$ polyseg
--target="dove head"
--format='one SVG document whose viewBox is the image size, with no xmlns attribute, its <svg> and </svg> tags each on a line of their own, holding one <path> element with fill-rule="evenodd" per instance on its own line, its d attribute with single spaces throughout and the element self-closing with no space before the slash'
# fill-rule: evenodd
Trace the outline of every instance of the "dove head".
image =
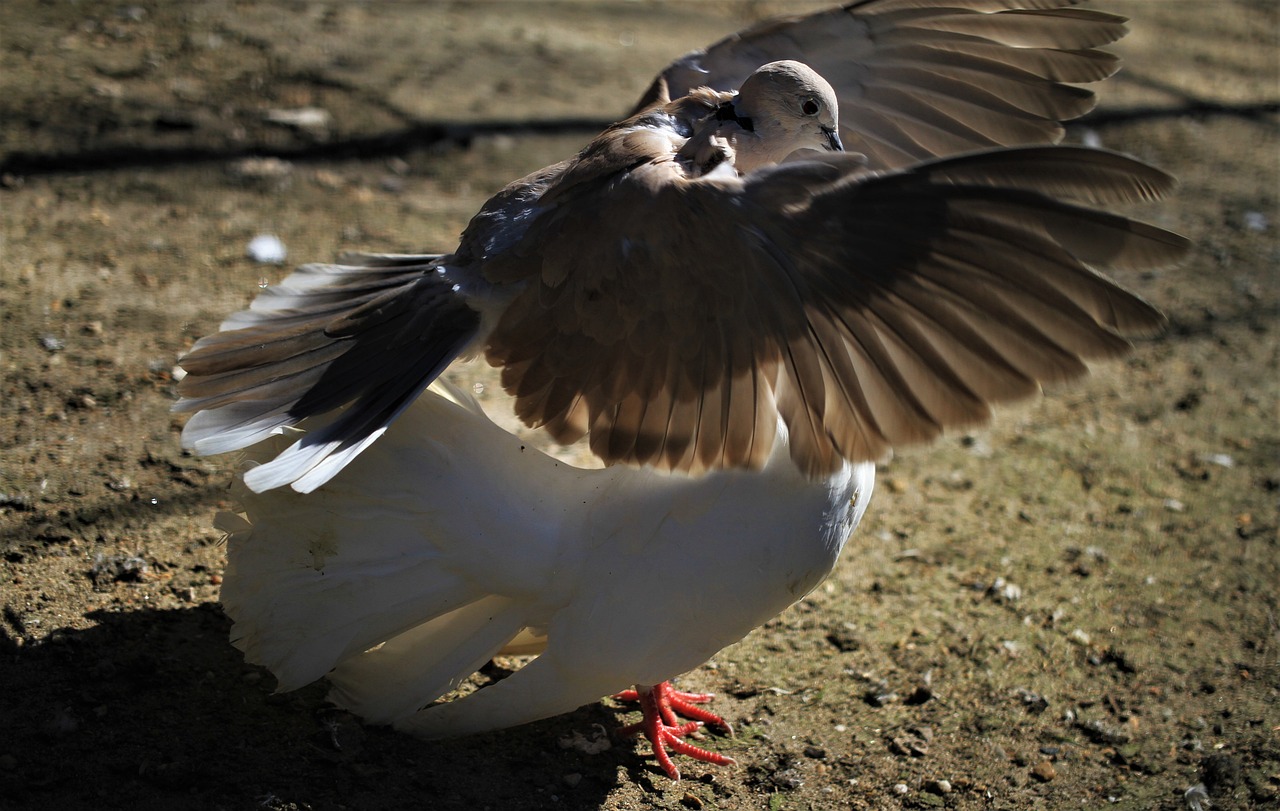
<svg viewBox="0 0 1280 811">
<path fill-rule="evenodd" d="M 834 90 L 825 79 L 806 65 L 795 61 L 778 61 L 761 66 L 742 85 L 733 103 L 736 120 L 744 131 L 735 138 L 736 168 L 743 173 L 779 162 L 797 150 L 844 151 L 838 135 L 838 104 Z"/>
</svg>

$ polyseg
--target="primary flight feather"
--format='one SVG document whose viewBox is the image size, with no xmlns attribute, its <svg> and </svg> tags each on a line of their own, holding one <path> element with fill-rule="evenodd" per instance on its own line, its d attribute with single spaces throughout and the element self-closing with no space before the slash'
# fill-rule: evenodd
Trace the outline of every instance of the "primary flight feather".
<svg viewBox="0 0 1280 811">
<path fill-rule="evenodd" d="M 365 717 L 432 737 L 498 728 L 562 712 L 633 685 L 661 766 L 677 775 L 665 748 L 715 762 L 727 760 L 689 745 L 676 714 L 719 721 L 665 684 L 801 597 L 828 573 L 870 498 L 874 466 L 894 449 L 989 419 L 990 407 L 1085 373 L 1084 362 L 1123 354 L 1129 336 L 1157 332 L 1163 316 L 1097 271 L 1168 265 L 1186 250 L 1180 236 L 1096 208 L 1160 198 L 1173 184 L 1166 174 L 1115 153 L 1050 145 L 1094 100 L 1079 84 L 1110 76 L 1117 61 L 1098 48 L 1124 35 L 1123 19 L 1061 0 L 864 0 L 819 13 L 767 22 L 680 58 L 657 77 L 632 112 L 569 159 L 510 184 L 481 208 L 449 255 L 351 255 L 337 265 L 305 265 L 184 355 L 179 410 L 193 411 L 183 442 L 201 454 L 249 449 L 241 496 L 248 519 L 222 519 L 231 536 L 223 598 L 246 656 L 273 669 L 285 690 L 328 675 L 335 700 Z M 498 367 L 519 419 L 566 443 L 585 437 L 606 470 L 579 470 L 523 446 L 437 377 L 456 359 L 478 355 Z M 428 706 L 501 650 L 542 653 L 512 677 L 458 701 Z M 676 561 L 688 579 L 676 585 L 663 572 Z"/>
</svg>

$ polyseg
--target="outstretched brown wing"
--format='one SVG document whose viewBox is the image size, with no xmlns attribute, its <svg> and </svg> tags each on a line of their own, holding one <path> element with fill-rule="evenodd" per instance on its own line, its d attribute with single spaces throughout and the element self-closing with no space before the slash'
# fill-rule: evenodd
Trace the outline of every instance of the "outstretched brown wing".
<svg viewBox="0 0 1280 811">
<path fill-rule="evenodd" d="M 1070 147 L 1038 147 L 971 154 L 893 172 L 867 173 L 853 155 L 786 164 L 739 179 L 686 180 L 666 162 L 648 163 L 606 182 L 576 186 L 541 217 L 525 237 L 538 253 L 486 270 L 494 282 L 529 282 L 490 335 L 488 353 L 527 424 L 544 425 L 563 442 L 589 435 L 592 450 L 605 460 L 695 472 L 723 466 L 759 466 L 768 456 L 779 416 L 787 424 L 793 459 L 811 476 L 829 472 L 843 460 L 882 459 L 893 446 L 927 441 L 946 428 L 983 422 L 990 404 L 1030 395 L 1042 384 L 1083 374 L 1085 360 L 1119 355 L 1129 347 L 1122 335 L 1151 333 L 1163 322 L 1157 310 L 1096 272 L 1093 268 L 1145 268 L 1171 263 L 1185 251 L 1185 240 L 1164 230 L 1083 206 L 1156 199 L 1173 184 L 1168 175 L 1118 154 Z"/>
<path fill-rule="evenodd" d="M 1075 84 L 1100 81 L 1118 70 L 1119 59 L 1099 49 L 1126 34 L 1124 17 L 1075 7 L 1080 0 L 863 0 L 812 14 L 767 21 L 676 60 L 659 75 L 634 110 L 645 109 L 664 97 L 677 98 L 702 85 L 718 90 L 736 90 L 755 69 L 768 62 L 786 59 L 801 61 L 820 73 L 836 89 L 840 112 L 840 134 L 847 151 L 867 154 L 872 168 L 898 168 L 937 157 L 1002 146 L 1056 143 L 1063 135 L 1061 123 L 1087 113 L 1095 104 L 1094 93 Z"/>
</svg>

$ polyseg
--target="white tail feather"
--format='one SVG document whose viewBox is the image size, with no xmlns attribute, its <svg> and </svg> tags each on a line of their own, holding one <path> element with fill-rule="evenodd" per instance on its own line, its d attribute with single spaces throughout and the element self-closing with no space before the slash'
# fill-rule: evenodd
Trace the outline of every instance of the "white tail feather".
<svg viewBox="0 0 1280 811">
<path fill-rule="evenodd" d="M 489 596 L 403 633 L 380 646 L 343 662 L 330 674 L 330 700 L 353 711 L 372 723 L 387 723 L 406 716 L 457 687 L 470 674 L 476 671 L 521 630 L 525 623 L 521 604 L 508 598 Z"/>
</svg>

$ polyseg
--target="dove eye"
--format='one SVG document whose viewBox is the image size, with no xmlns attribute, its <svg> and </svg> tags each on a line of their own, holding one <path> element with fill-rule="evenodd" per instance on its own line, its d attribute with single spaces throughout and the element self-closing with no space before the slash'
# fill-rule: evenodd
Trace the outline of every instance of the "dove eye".
<svg viewBox="0 0 1280 811">
<path fill-rule="evenodd" d="M 820 106 L 814 99 L 807 99 L 803 101 L 801 109 L 804 114 L 810 116 L 815 115 L 819 112 Z"/>
</svg>

